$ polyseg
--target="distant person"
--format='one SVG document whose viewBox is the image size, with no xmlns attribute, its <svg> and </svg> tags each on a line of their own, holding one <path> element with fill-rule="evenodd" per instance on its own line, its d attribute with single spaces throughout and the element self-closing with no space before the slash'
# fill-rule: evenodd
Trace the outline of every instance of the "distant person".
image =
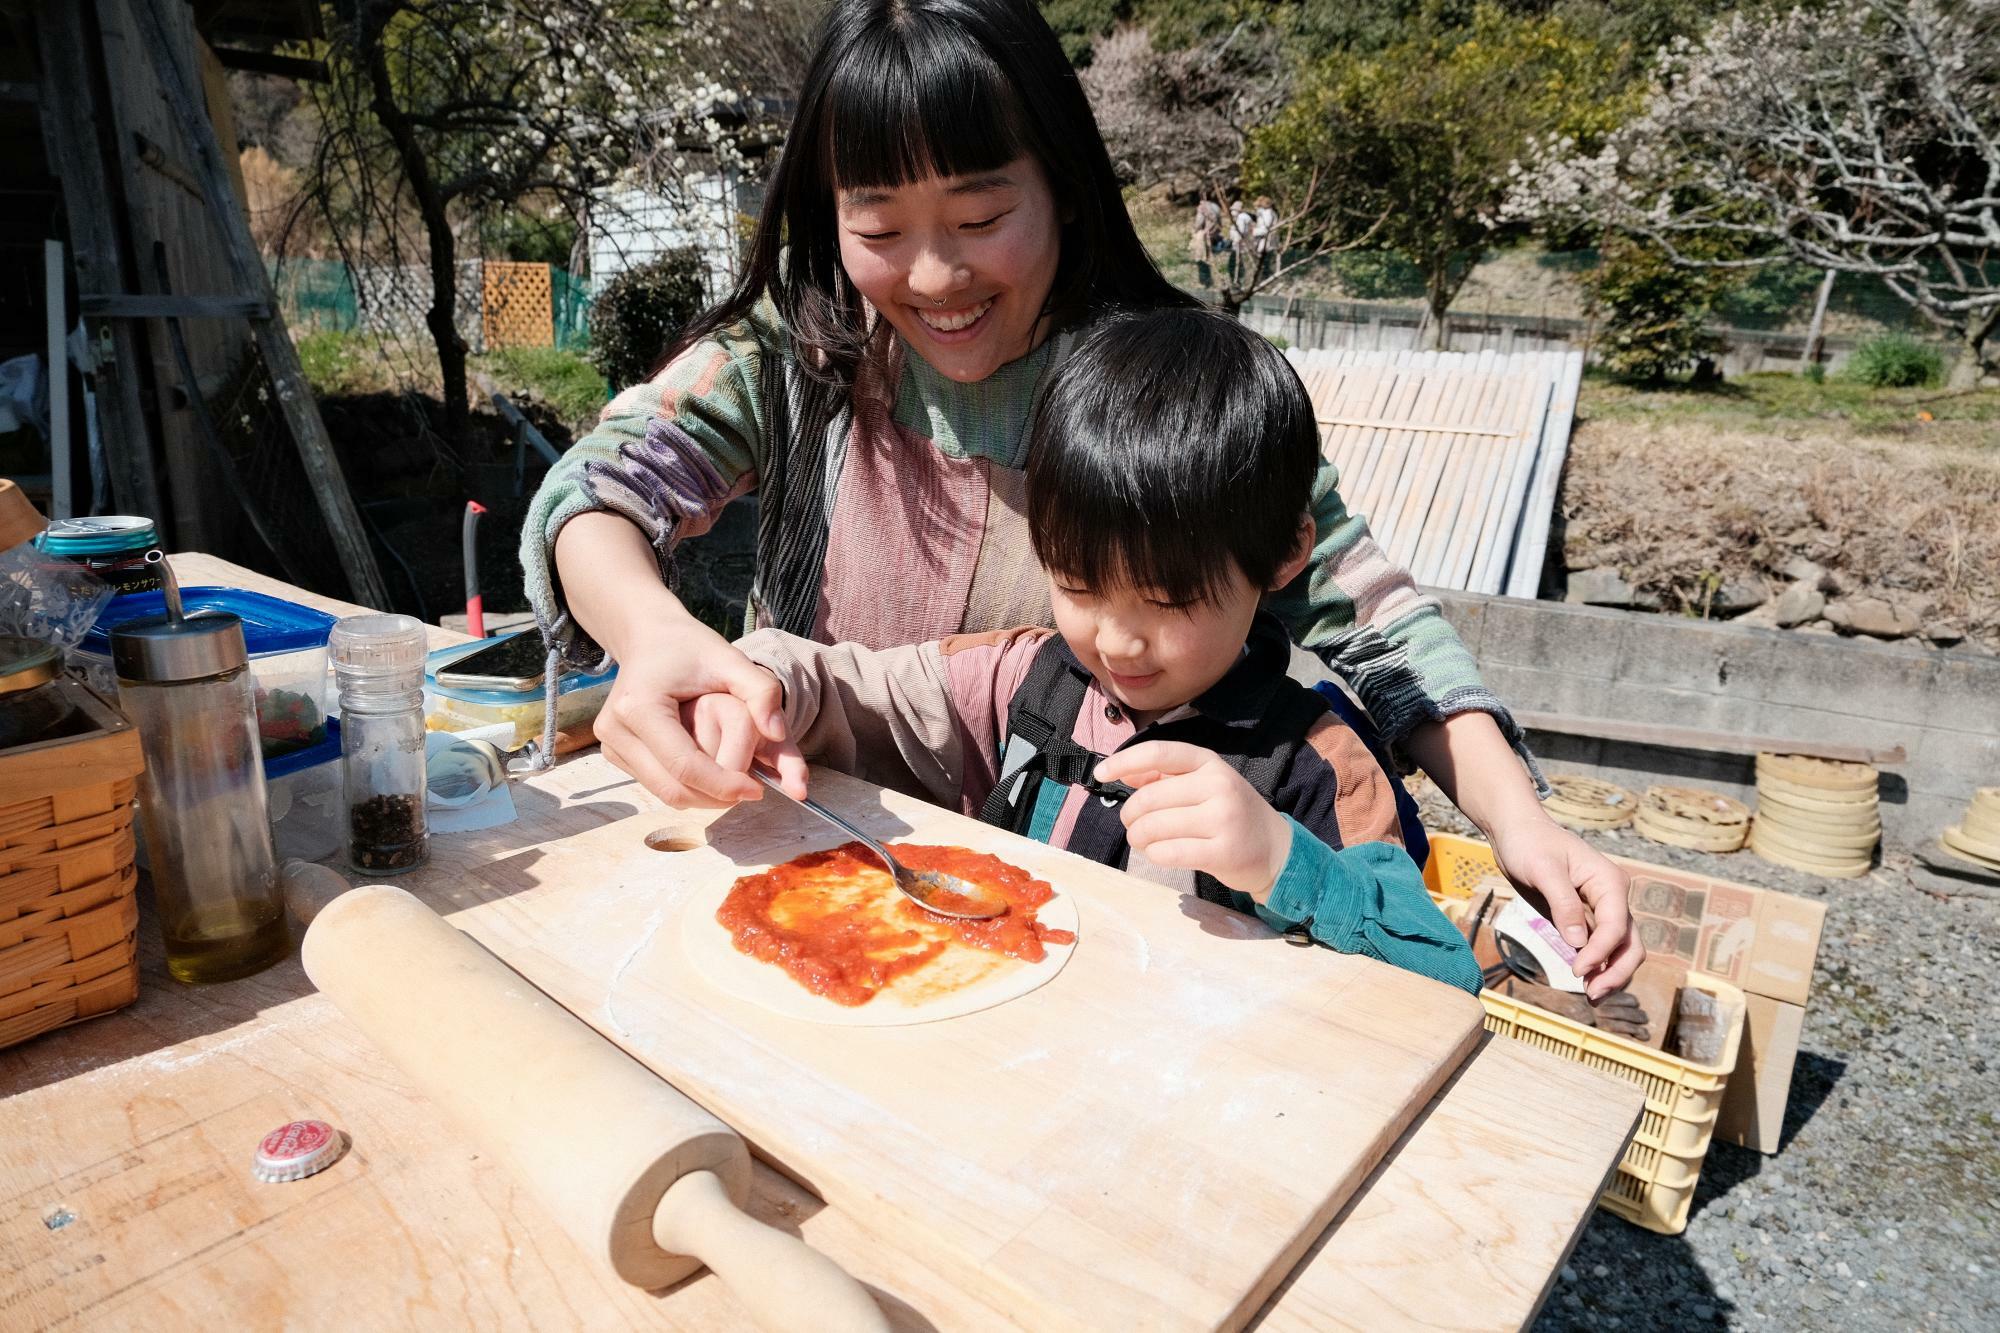
<svg viewBox="0 0 2000 1333">
<path fill-rule="evenodd" d="M 1212 260 L 1216 251 L 1224 246 L 1222 209 L 1216 201 L 1205 196 L 1198 201 L 1195 209 L 1191 239 L 1191 257 L 1195 265 L 1200 286 L 1208 289 L 1213 285 Z"/>
<path fill-rule="evenodd" d="M 1252 239 L 1257 265 L 1256 272 L 1259 280 L 1268 277 L 1274 264 L 1273 249 L 1277 243 L 1278 218 L 1269 196 L 1258 196 L 1253 218 Z"/>
<path fill-rule="evenodd" d="M 1239 198 L 1228 205 L 1231 222 L 1231 254 L 1230 269 L 1232 286 L 1239 288 L 1247 284 L 1251 270 L 1249 266 L 1254 264 L 1252 241 L 1254 230 L 1254 216 Z"/>
</svg>

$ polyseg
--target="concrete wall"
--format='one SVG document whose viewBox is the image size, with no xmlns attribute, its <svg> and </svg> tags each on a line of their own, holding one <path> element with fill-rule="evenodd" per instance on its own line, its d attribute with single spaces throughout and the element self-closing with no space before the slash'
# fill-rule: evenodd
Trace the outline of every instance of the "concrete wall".
<svg viewBox="0 0 2000 1333">
<path fill-rule="evenodd" d="M 1950 651 L 1646 614 L 1437 590 L 1448 617 L 1472 650 L 1489 685 L 1513 708 L 1731 732 L 1906 747 L 1908 762 L 1884 770 L 1881 790 L 1886 842 L 1902 849 L 1934 843 L 1941 828 L 1957 822 L 1976 786 L 2000 784 L 2000 659 L 1973 651 Z M 1754 782 L 1752 758 L 1536 733 L 1530 736 L 1537 755 L 1556 771 L 1591 773 L 1635 788 L 1676 779 L 1750 798 Z"/>
</svg>

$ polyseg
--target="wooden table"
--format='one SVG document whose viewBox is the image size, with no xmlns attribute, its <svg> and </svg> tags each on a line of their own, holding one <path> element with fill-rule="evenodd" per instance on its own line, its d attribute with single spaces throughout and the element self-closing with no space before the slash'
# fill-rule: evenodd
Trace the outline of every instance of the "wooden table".
<svg viewBox="0 0 2000 1333">
<path fill-rule="evenodd" d="M 150 914 L 142 923 L 143 995 L 134 1007 L 0 1053 L 0 1325 L 346 1328 L 469 1326 L 737 1328 L 745 1320 L 726 1290 L 705 1273 L 661 1293 L 638 1292 L 597 1271 L 501 1170 L 471 1149 L 307 982 L 295 958 L 252 979 L 199 989 L 168 981 Z M 1257 1317 L 1263 1329 L 1513 1329 L 1531 1320 L 1638 1120 L 1638 1089 L 1514 1042 L 1489 1037 L 1403 1137 Z M 752 1211 L 801 1235 L 872 1286 L 900 1328 L 1011 1328 L 760 1162 Z M 496 860 L 660 805 L 593 751 L 516 786 L 519 822 L 464 838 L 463 850 Z M 259 1185 L 247 1169 L 257 1140 L 273 1125 L 304 1116 L 328 1119 L 353 1138 L 351 1155 L 337 1168 L 290 1186 Z M 175 558 L 184 583 L 231 583 L 344 612 L 354 609 L 200 555 Z M 447 915 L 460 906 L 448 892 L 427 895 Z"/>
</svg>

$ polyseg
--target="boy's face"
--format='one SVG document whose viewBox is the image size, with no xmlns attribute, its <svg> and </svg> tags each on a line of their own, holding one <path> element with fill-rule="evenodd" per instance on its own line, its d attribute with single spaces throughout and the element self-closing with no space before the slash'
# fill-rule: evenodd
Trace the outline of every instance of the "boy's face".
<svg viewBox="0 0 2000 1333">
<path fill-rule="evenodd" d="M 1155 590 L 1127 585 L 1088 589 L 1062 574 L 1050 574 L 1055 625 L 1083 665 L 1091 672 L 1103 691 L 1143 721 L 1191 701 L 1217 683 L 1239 659 L 1264 590 L 1256 586 L 1232 564 L 1224 589 L 1214 598 L 1191 604 L 1167 603 Z M 1310 525 L 1302 530 L 1302 549 L 1273 583 L 1281 587 L 1302 568 L 1310 552 Z"/>
</svg>

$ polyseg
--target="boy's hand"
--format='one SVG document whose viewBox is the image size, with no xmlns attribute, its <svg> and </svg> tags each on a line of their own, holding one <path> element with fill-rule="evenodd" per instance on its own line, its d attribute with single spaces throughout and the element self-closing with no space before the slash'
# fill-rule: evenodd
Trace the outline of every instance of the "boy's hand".
<svg viewBox="0 0 2000 1333">
<path fill-rule="evenodd" d="M 1272 888 L 1290 853 L 1291 826 L 1236 772 L 1211 751 L 1183 742 L 1151 741 L 1115 753 L 1096 768 L 1099 782 L 1122 781 L 1138 790 L 1122 804 L 1121 815 L 1131 847 L 1158 865 L 1204 872 L 1230 888 L 1262 900 Z"/>
<path fill-rule="evenodd" d="M 794 741 L 771 742 L 757 725 L 746 702 L 731 693 L 709 693 L 684 702 L 679 706 L 682 724 L 702 752 L 713 757 L 718 766 L 730 773 L 746 773 L 754 761 L 777 775 L 787 794 L 799 799 L 807 794 L 807 767 Z M 763 789 L 759 785 L 750 799 L 760 799 Z"/>
</svg>

